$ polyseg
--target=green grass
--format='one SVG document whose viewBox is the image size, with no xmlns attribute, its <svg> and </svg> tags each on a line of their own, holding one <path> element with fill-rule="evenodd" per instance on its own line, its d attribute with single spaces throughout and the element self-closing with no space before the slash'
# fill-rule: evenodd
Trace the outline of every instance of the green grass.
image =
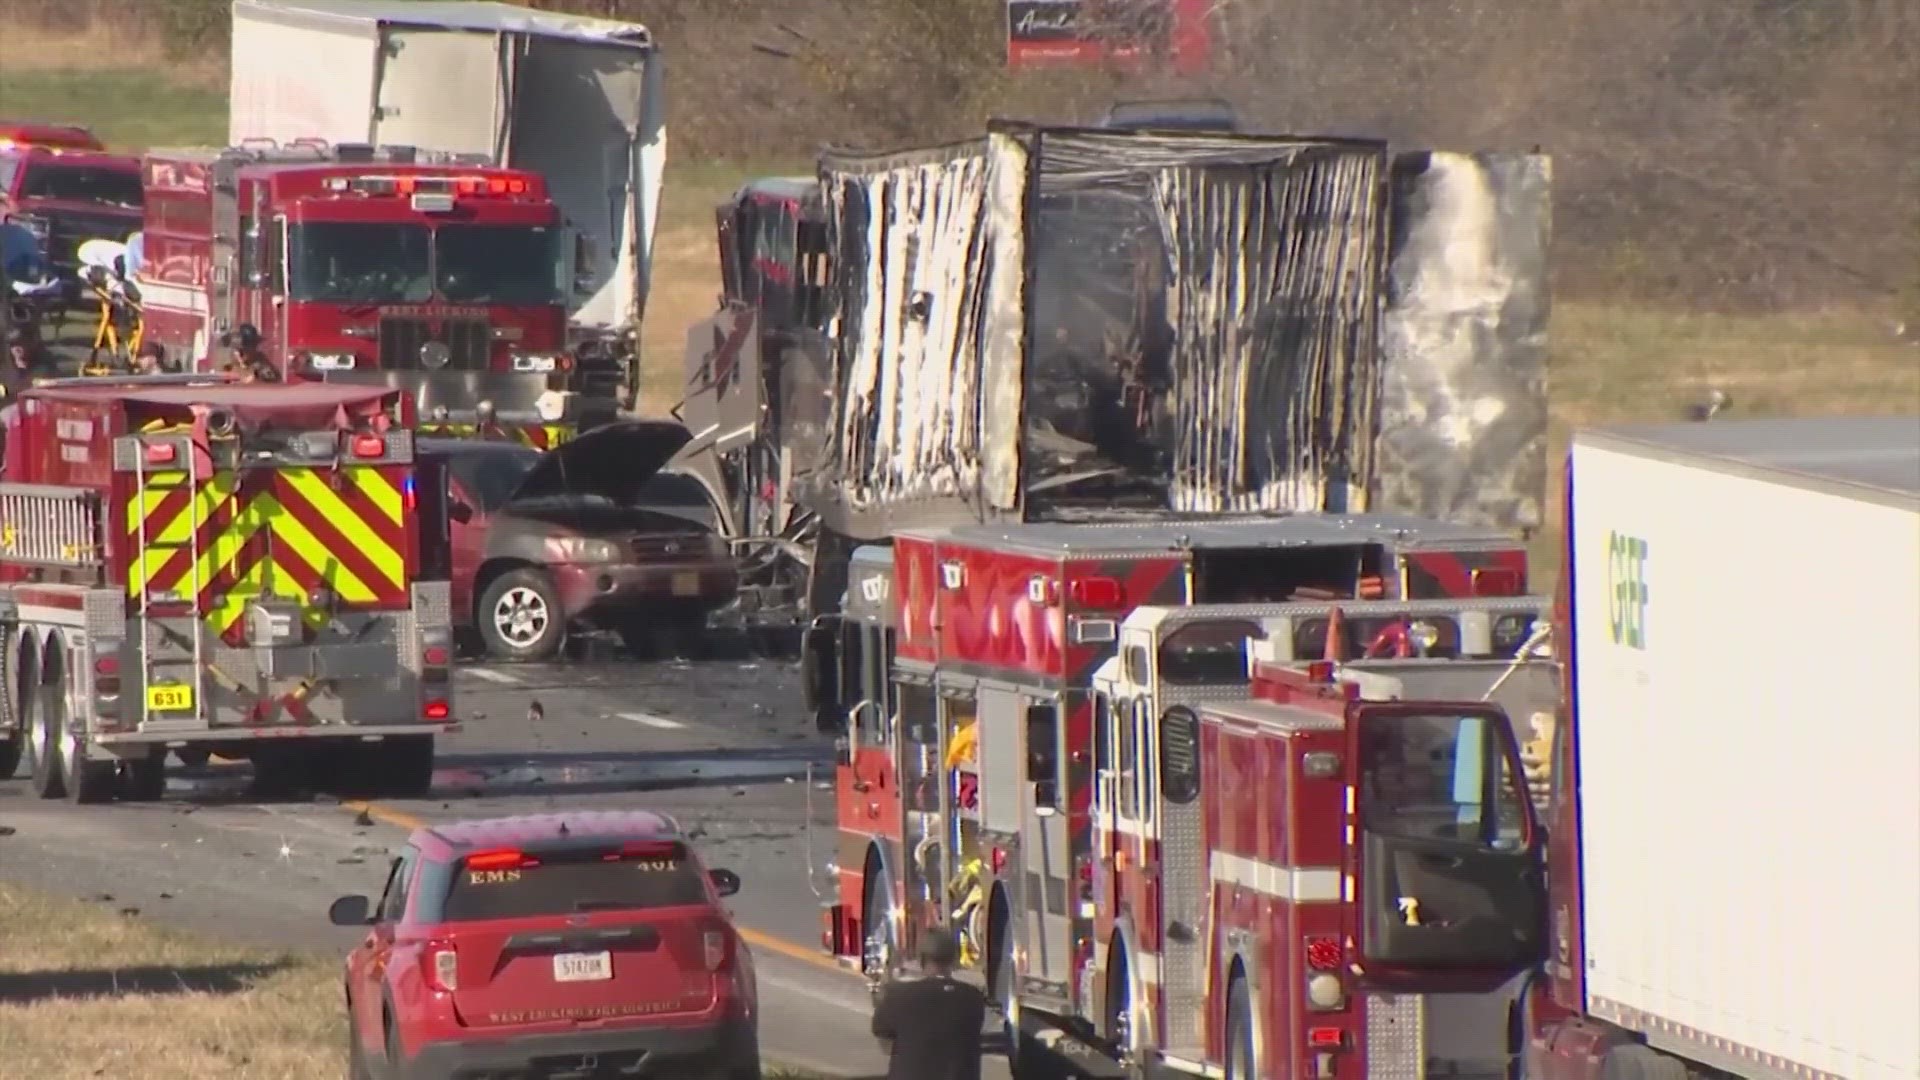
<svg viewBox="0 0 1920 1080">
<path fill-rule="evenodd" d="M 153 77 L 149 74 L 108 70 L 12 70 L 0 60 L 0 115 L 89 125 L 111 147 L 137 150 L 157 146 L 194 146 L 223 144 L 227 133 L 225 92 L 202 85 Z"/>
</svg>

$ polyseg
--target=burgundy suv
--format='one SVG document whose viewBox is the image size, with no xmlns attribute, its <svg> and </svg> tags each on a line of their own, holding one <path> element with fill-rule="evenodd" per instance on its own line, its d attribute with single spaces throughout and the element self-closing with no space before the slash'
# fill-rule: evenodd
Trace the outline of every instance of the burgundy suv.
<svg viewBox="0 0 1920 1080">
<path fill-rule="evenodd" d="M 472 821 L 417 830 L 394 861 L 377 908 L 361 895 L 337 899 L 328 914 L 335 925 L 369 927 L 366 939 L 346 958 L 345 975 L 350 1028 L 350 1076 L 356 1080 L 479 1080 L 492 1077 L 623 1076 L 759 1080 L 757 997 L 753 963 L 721 901 L 739 890 L 739 878 L 728 870 L 706 870 L 673 819 L 645 811 L 559 813 Z"/>
<path fill-rule="evenodd" d="M 473 628 L 491 655 L 510 660 L 545 660 L 560 650 L 569 627 L 583 625 L 612 630 L 638 655 L 652 655 L 667 638 L 678 644 L 705 631 L 710 613 L 736 600 L 739 574 L 729 545 L 713 526 L 711 505 L 701 492 L 686 493 L 684 479 L 659 471 L 691 437 L 684 425 L 668 420 L 625 420 L 595 428 L 545 453 L 511 441 L 427 438 L 418 443 L 419 458 L 430 475 L 444 467 L 448 500 L 444 508 L 422 506 L 423 513 L 447 518 L 452 564 L 449 569 L 456 626 Z M 443 486 L 429 479 L 422 489 L 435 492 Z"/>
</svg>

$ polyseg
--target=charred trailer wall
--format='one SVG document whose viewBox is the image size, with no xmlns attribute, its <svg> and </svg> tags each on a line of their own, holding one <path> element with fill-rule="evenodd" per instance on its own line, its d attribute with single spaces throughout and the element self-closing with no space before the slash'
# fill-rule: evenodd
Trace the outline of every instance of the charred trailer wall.
<svg viewBox="0 0 1920 1080">
<path fill-rule="evenodd" d="M 1372 439 L 1380 288 L 1385 246 L 1387 146 L 1372 140 L 1072 130 L 1037 134 L 1035 214 L 1032 219 L 1031 352 L 1027 376 L 1026 481 L 1036 493 L 1094 467 L 1118 468 L 1164 510 L 1204 513 L 1313 510 L 1354 506 L 1364 498 Z M 1111 504 L 1112 491 L 1100 491 L 1095 503 Z"/>
<path fill-rule="evenodd" d="M 835 252 L 832 405 L 823 466 L 804 487 L 829 524 L 855 536 L 878 537 L 907 518 L 896 511 L 903 506 L 972 507 L 979 517 L 1018 512 L 1018 393 L 1024 353 L 1022 299 L 1026 154 L 1012 140 L 994 138 L 880 157 L 829 154 L 822 157 L 821 179 Z"/>
<path fill-rule="evenodd" d="M 1548 248 L 1551 225 L 1551 161 L 1545 154 L 1420 152 L 1402 155 L 1393 168 L 1393 224 L 1382 346 L 1379 422 L 1371 507 L 1468 524 L 1523 529 L 1541 524 L 1546 475 L 1547 397 Z"/>
</svg>

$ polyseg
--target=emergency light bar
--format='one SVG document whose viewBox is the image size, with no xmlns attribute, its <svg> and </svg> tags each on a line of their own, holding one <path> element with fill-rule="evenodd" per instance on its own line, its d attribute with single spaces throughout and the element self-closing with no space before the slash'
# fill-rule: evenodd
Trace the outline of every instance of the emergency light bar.
<svg viewBox="0 0 1920 1080">
<path fill-rule="evenodd" d="M 516 177 L 383 175 L 385 176 L 329 177 L 324 182 L 325 189 L 336 194 L 353 194 L 365 196 L 409 196 L 432 195 L 469 197 L 526 195 L 531 188 L 525 177 Z"/>
</svg>

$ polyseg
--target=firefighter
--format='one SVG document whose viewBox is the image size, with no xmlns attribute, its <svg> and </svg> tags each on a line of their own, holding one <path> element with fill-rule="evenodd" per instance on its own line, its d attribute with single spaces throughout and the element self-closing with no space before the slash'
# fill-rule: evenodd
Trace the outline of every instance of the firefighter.
<svg viewBox="0 0 1920 1080">
<path fill-rule="evenodd" d="M 885 1080 L 981 1080 L 981 1036 L 986 1014 L 986 997 L 976 988 L 953 977 L 959 949 L 955 936 L 943 927 L 923 929 L 918 949 L 923 977 L 889 982 L 876 1003 L 871 1029 L 890 1061 Z"/>
<path fill-rule="evenodd" d="M 242 383 L 281 382 L 280 374 L 261 349 L 261 336 L 257 328 L 250 323 L 242 323 L 233 330 L 222 335 L 221 344 L 229 350 L 230 354 L 225 370 L 240 375 Z"/>
</svg>

